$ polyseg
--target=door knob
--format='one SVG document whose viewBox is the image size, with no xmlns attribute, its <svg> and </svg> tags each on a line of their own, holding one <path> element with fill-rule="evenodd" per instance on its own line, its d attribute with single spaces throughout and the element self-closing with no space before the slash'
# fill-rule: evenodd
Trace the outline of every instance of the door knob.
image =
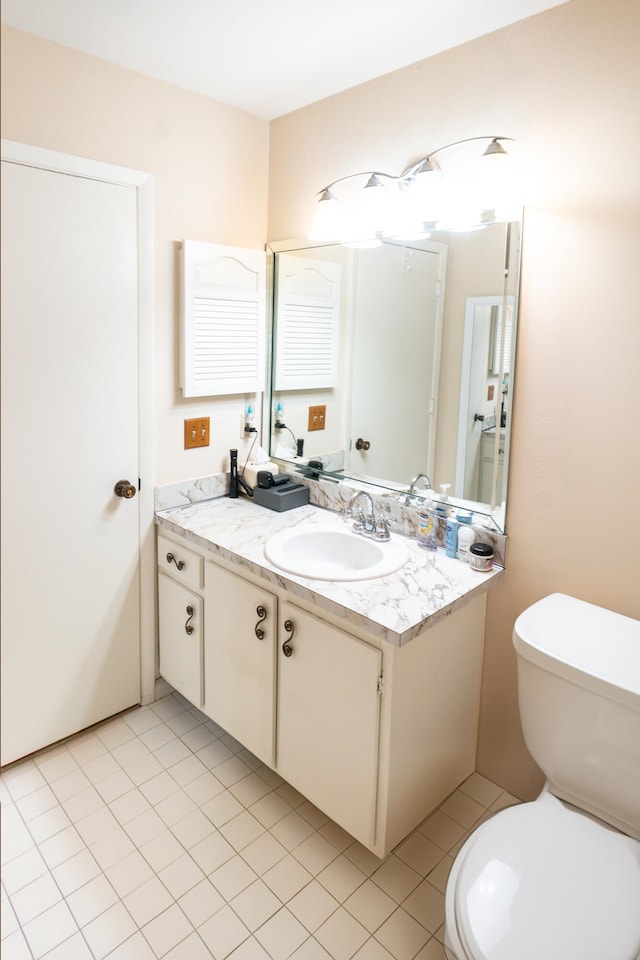
<svg viewBox="0 0 640 960">
<path fill-rule="evenodd" d="M 368 451 L 370 448 L 370 442 L 362 439 L 363 438 L 358 438 L 355 444 L 357 451 L 363 450 Z"/>
<path fill-rule="evenodd" d="M 136 494 L 136 488 L 127 480 L 119 480 L 114 487 L 114 492 L 116 496 L 127 499 L 132 499 Z"/>
</svg>

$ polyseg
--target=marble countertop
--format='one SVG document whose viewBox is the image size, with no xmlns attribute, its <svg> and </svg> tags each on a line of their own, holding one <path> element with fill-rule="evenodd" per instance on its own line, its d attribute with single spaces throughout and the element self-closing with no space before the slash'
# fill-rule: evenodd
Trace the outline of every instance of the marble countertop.
<svg viewBox="0 0 640 960">
<path fill-rule="evenodd" d="M 414 539 L 402 537 L 408 549 L 408 560 L 400 570 L 387 576 L 369 580 L 341 582 L 302 578 L 276 568 L 265 557 L 264 546 L 269 537 L 279 531 L 298 525 L 309 528 L 326 524 L 327 520 L 346 524 L 337 513 L 311 504 L 281 513 L 266 509 L 243 498 L 219 497 L 156 512 L 156 523 L 161 531 L 183 537 L 213 557 L 218 557 L 284 590 L 345 621 L 346 628 L 352 624 L 391 644 L 403 645 L 478 594 L 486 591 L 502 578 L 503 568 L 495 566 L 491 572 L 482 573 L 471 570 L 468 564 L 446 556 L 443 549 L 438 548 L 436 564 L 428 564 L 425 553 Z"/>
</svg>

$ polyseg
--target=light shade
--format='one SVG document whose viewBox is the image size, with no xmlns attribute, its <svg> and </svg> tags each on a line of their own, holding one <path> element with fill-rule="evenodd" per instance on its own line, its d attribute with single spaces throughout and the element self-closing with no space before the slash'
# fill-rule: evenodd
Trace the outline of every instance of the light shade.
<svg viewBox="0 0 640 960">
<path fill-rule="evenodd" d="M 428 164 L 418 171 L 407 186 L 407 192 L 414 204 L 417 218 L 423 223 L 434 223 L 441 219 L 443 198 L 442 175 L 440 168 L 430 159 Z"/>
<path fill-rule="evenodd" d="M 313 224 L 309 235 L 309 239 L 322 242 L 327 241 L 336 241 L 340 239 L 343 214 L 341 205 L 329 188 L 325 188 L 319 197 Z"/>
<path fill-rule="evenodd" d="M 508 219 L 512 216 L 512 212 L 517 205 L 515 198 L 516 190 L 512 158 L 498 141 L 494 139 L 488 146 L 478 162 L 476 174 L 476 186 L 479 208 L 485 218 L 498 219 Z"/>
</svg>

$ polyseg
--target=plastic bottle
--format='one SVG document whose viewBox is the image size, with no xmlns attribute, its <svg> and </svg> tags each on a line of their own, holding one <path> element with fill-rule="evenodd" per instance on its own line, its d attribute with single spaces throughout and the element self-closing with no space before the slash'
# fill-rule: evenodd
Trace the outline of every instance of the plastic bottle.
<svg viewBox="0 0 640 960">
<path fill-rule="evenodd" d="M 445 553 L 447 557 L 456 558 L 458 546 L 458 538 L 459 522 L 455 517 L 451 516 L 447 518 L 446 529 Z"/>
<path fill-rule="evenodd" d="M 437 552 L 437 544 L 436 527 L 437 519 L 435 515 L 433 504 L 431 500 L 427 500 L 421 510 L 419 516 L 419 525 L 417 541 L 419 546 L 423 548 L 426 552 L 428 563 L 435 564 Z"/>
<path fill-rule="evenodd" d="M 475 532 L 471 524 L 471 517 L 466 517 L 458 515 L 459 523 L 458 536 L 457 559 L 467 563 L 469 562 L 469 549 L 475 538 Z"/>
</svg>

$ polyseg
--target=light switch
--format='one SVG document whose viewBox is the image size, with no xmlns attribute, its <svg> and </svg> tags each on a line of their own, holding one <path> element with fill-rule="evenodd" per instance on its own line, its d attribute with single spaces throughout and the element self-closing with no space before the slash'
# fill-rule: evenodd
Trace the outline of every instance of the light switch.
<svg viewBox="0 0 640 960">
<path fill-rule="evenodd" d="M 208 446 L 210 442 L 210 417 L 203 417 L 205 418 L 184 419 L 184 449 L 190 449 L 198 447 Z"/>
<path fill-rule="evenodd" d="M 326 412 L 326 405 L 318 405 L 314 406 L 310 406 L 308 412 L 308 431 L 323 430 L 325 429 Z"/>
</svg>

